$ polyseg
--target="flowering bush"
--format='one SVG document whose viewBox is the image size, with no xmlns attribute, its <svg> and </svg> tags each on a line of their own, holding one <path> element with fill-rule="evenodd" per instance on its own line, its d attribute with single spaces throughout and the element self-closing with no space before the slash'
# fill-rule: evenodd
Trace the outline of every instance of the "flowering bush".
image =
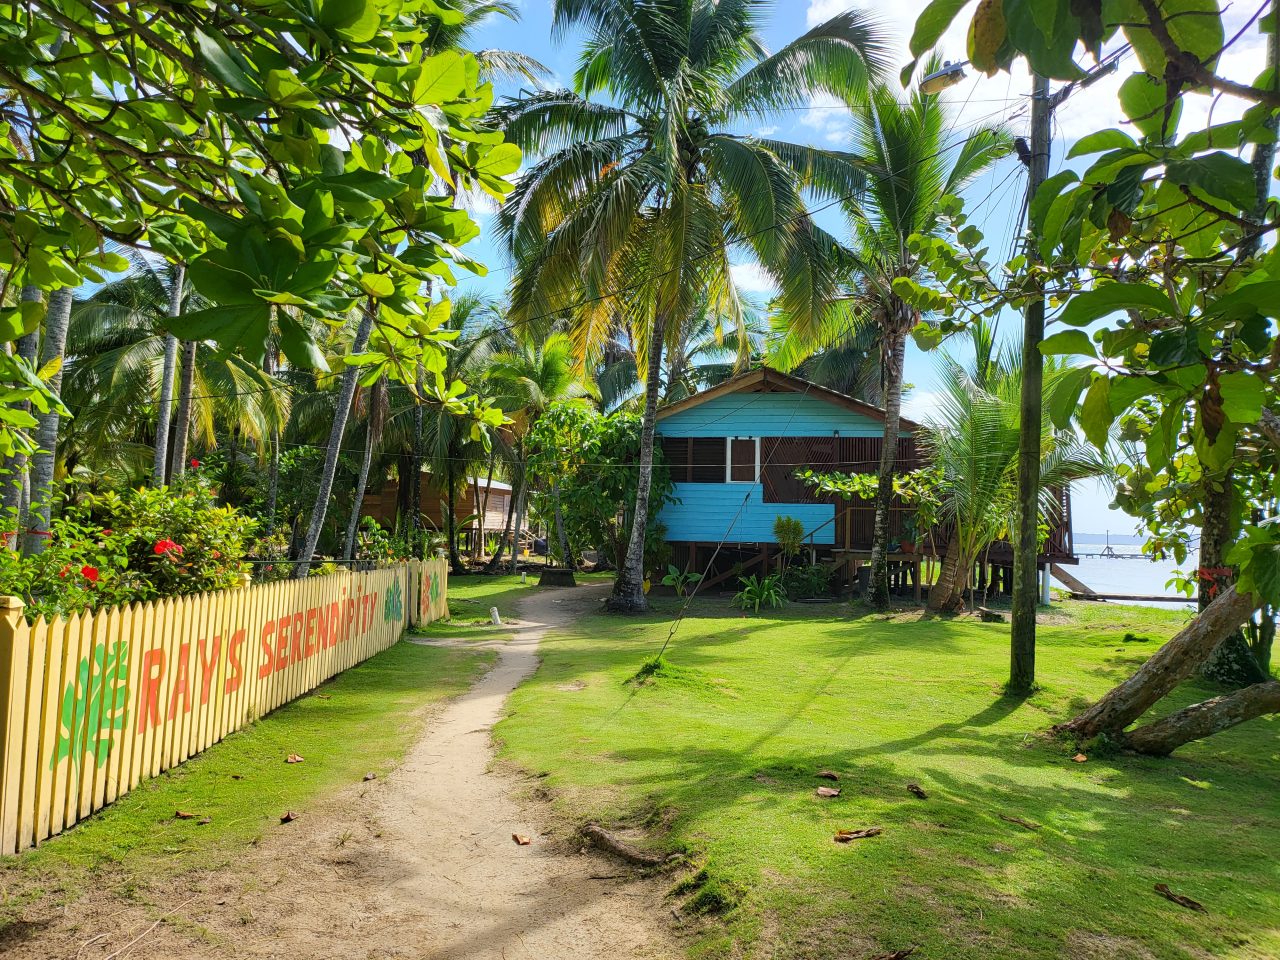
<svg viewBox="0 0 1280 960">
<path fill-rule="evenodd" d="M 191 477 L 175 488 L 143 489 L 87 497 L 80 503 L 68 506 L 53 522 L 47 549 L 38 555 L 23 557 L 13 550 L 0 550 L 0 583 L 27 602 L 29 616 L 63 614 L 121 604 L 230 588 L 238 585 L 247 565 L 242 562 L 246 542 L 256 523 L 232 508 L 218 507 L 207 482 Z"/>
<path fill-rule="evenodd" d="M 392 536 L 373 518 L 366 516 L 361 518 L 355 548 L 355 558 L 379 566 L 384 566 L 410 558 L 412 554 L 411 546 Z"/>
</svg>

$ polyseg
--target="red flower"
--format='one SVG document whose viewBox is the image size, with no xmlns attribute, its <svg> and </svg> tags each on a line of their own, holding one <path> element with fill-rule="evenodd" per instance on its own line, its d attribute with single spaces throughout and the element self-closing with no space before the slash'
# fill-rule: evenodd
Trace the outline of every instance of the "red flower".
<svg viewBox="0 0 1280 960">
<path fill-rule="evenodd" d="M 156 555 L 164 555 L 172 553 L 179 556 L 183 555 L 184 550 L 181 545 L 170 539 L 163 539 L 156 542 L 153 549 Z"/>
<path fill-rule="evenodd" d="M 102 536 L 110 536 L 113 534 L 113 530 L 110 528 L 104 528 L 101 532 Z"/>
<path fill-rule="evenodd" d="M 222 555 L 221 555 L 220 551 L 216 550 L 212 551 L 211 555 L 213 559 L 220 559 Z"/>
<path fill-rule="evenodd" d="M 80 573 L 89 581 L 95 583 L 99 581 L 99 572 L 97 568 L 90 565 L 86 565 L 81 568 Z"/>
<path fill-rule="evenodd" d="M 195 458 L 190 459 L 190 467 L 193 469 L 197 469 L 201 466 L 201 462 Z"/>
<path fill-rule="evenodd" d="M 60 570 L 59 575 L 61 578 L 65 578 L 68 574 L 70 570 L 70 566 L 71 565 L 67 564 Z"/>
</svg>

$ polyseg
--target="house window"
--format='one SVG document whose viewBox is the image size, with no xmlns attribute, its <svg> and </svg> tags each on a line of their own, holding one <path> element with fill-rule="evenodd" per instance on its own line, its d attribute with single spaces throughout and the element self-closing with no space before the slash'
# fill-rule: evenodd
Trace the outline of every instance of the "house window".
<svg viewBox="0 0 1280 960">
<path fill-rule="evenodd" d="M 726 437 L 726 452 L 725 481 L 732 483 L 756 483 L 760 472 L 760 442 L 758 437 Z"/>
</svg>

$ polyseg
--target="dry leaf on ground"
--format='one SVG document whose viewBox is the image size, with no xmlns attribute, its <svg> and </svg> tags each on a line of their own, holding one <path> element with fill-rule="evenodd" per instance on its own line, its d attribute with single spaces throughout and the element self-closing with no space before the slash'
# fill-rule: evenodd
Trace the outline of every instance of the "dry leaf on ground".
<svg viewBox="0 0 1280 960">
<path fill-rule="evenodd" d="M 517 845 L 522 846 L 530 845 L 532 842 L 531 838 L 519 834 L 513 833 L 512 835 L 512 839 Z"/>
<path fill-rule="evenodd" d="M 1072 757 L 1072 760 L 1077 763 L 1082 763 L 1086 762 L 1088 758 L 1084 753 L 1078 753 Z"/>
<path fill-rule="evenodd" d="M 837 788 L 827 787 L 823 786 L 816 789 L 817 796 L 827 798 L 839 797 L 841 791 Z"/>
<path fill-rule="evenodd" d="M 185 820 L 195 818 L 196 814 L 180 810 L 176 810 L 174 816 L 175 819 Z"/>
<path fill-rule="evenodd" d="M 839 830 L 834 836 L 834 840 L 839 843 L 847 843 L 854 840 L 880 835 L 883 831 L 881 827 L 870 827 L 866 828 L 853 830 Z"/>
<path fill-rule="evenodd" d="M 287 755 L 285 762 L 291 764 L 303 762 L 305 758 L 295 753 L 291 753 Z"/>
<path fill-rule="evenodd" d="M 298 814 L 292 811 L 286 811 L 280 818 L 280 822 L 283 824 L 291 822 L 298 818 Z"/>
<path fill-rule="evenodd" d="M 377 777 L 376 773 L 372 772 L 368 772 L 363 776 L 363 781 L 368 782 L 376 779 Z"/>
<path fill-rule="evenodd" d="M 912 782 L 906 785 L 906 789 L 915 796 L 923 800 L 928 799 L 928 794 L 919 784 Z"/>
<path fill-rule="evenodd" d="M 815 777 L 836 781 L 840 780 L 840 775 L 836 772 L 829 770 L 822 770 L 817 773 Z"/>
</svg>

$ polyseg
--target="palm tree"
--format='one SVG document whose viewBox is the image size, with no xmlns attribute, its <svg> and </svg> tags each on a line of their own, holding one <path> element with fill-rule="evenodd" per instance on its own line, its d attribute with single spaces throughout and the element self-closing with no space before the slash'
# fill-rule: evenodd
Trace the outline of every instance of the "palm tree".
<svg viewBox="0 0 1280 960">
<path fill-rule="evenodd" d="M 100 477 L 109 486 L 138 483 L 153 470 L 165 443 L 163 409 L 171 338 L 160 329 L 173 301 L 180 268 L 160 270 L 142 264 L 129 275 L 104 286 L 72 307 L 65 348 L 67 359 L 62 392 L 77 416 L 63 424 L 59 445 L 59 469 L 65 475 L 83 475 L 95 484 Z M 192 342 L 191 377 L 184 398 L 193 437 L 207 448 L 215 445 L 218 429 L 262 446 L 273 431 L 281 429 L 288 419 L 289 399 L 285 384 L 250 362 L 206 343 Z"/>
<path fill-rule="evenodd" d="M 997 351 L 993 330 L 980 323 L 970 330 L 975 357 L 968 368 L 945 353 L 940 364 L 942 388 L 937 410 L 938 422 L 927 426 L 922 438 L 922 452 L 939 476 L 939 524 L 951 530 L 940 574 L 929 595 L 929 607 L 934 610 L 952 610 L 960 607 L 974 566 L 988 546 L 1009 536 L 1016 497 L 1021 380 L 1021 350 L 1015 343 Z M 1052 428 L 1046 403 L 1042 421 L 1041 516 L 1051 522 L 1059 520 L 1059 503 L 1053 492 L 1076 480 L 1108 475 L 1111 464 L 1073 430 Z M 1048 400 L 1071 368 L 1053 358 L 1045 359 L 1045 395 Z"/>
<path fill-rule="evenodd" d="M 30 504 L 27 533 L 24 540 L 24 553 L 29 555 L 42 553 L 47 543 L 51 522 L 59 420 L 58 410 L 52 407 L 48 412 L 38 413 L 35 439 L 38 449 L 31 458 L 30 473 Z M 72 288 L 64 287 L 52 292 L 48 301 L 40 352 L 40 367 L 63 360 L 73 298 Z M 46 382 L 52 393 L 59 395 L 63 374 L 59 366 Z"/>
<path fill-rule="evenodd" d="M 662 354 L 683 319 L 703 306 L 730 318 L 742 310 L 730 269 L 733 248 L 747 246 L 778 284 L 784 306 L 798 316 L 815 314 L 836 288 L 828 264 L 836 243 L 808 218 L 802 194 L 806 187 L 830 198 L 853 194 L 863 179 L 851 155 L 733 132 L 775 109 L 806 104 L 817 90 L 839 91 L 853 99 L 885 70 L 888 49 L 870 19 L 855 11 L 840 14 L 769 56 L 757 31 L 768 0 L 681 0 L 640 6 L 632 0 L 555 0 L 553 30 L 584 28 L 587 34 L 572 89 L 520 96 L 497 109 L 497 122 L 527 156 L 539 156 L 499 211 L 499 226 L 517 270 L 510 295 L 514 322 L 568 315 L 580 362 L 588 367 L 617 328 L 625 328 L 636 348 L 637 368 L 646 372 L 636 504 L 626 557 L 608 605 L 615 610 L 644 610 L 644 554 Z M 605 93 L 610 102 L 589 99 Z"/>
<path fill-rule="evenodd" d="M 554 402 L 590 396 L 592 389 L 578 374 L 573 343 L 568 335 L 559 331 L 543 338 L 521 331 L 499 352 L 494 354 L 489 360 L 486 374 L 496 402 L 512 421 L 508 429 L 513 481 L 515 537 L 518 541 L 528 494 L 527 454 L 525 443 L 529 430 Z M 496 569 L 511 528 L 509 524 L 500 541 L 492 566 Z M 569 564 L 568 550 L 562 545 L 562 553 Z M 513 549 L 513 571 L 519 550 Z M 557 527 L 561 532 L 564 526 L 557 515 Z"/>
<path fill-rule="evenodd" d="M 783 369 L 792 369 L 816 352 L 839 350 L 873 330 L 879 346 L 880 398 L 885 414 L 871 559 L 871 602 L 882 609 L 889 604 L 888 546 L 892 484 L 900 422 L 906 340 L 922 315 L 893 291 L 894 280 L 914 277 L 921 269 L 909 242 L 912 235 L 937 233 L 942 224 L 942 199 L 957 192 L 1010 151 L 1011 139 L 996 126 L 973 129 L 954 150 L 946 139 L 952 125 L 947 108 L 938 97 L 914 90 L 904 103 L 890 86 L 877 86 L 868 99 L 849 103 L 854 117 L 853 152 L 859 166 L 875 171 L 865 192 L 843 202 L 854 235 L 847 258 L 847 288 L 814 323 L 812 314 L 791 315 L 784 307 L 785 334 L 774 348 L 774 363 Z M 924 71 L 936 69 L 937 63 L 929 62 Z"/>
</svg>

